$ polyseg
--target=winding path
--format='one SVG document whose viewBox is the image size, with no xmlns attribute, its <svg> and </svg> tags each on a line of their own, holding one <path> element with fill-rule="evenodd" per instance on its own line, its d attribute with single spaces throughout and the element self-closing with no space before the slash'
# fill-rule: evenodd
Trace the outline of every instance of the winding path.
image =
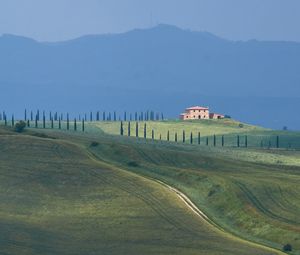
<svg viewBox="0 0 300 255">
<path fill-rule="evenodd" d="M 249 245 L 253 245 L 270 251 L 270 252 L 274 252 L 274 254 L 282 255 L 286 255 L 287 254 L 279 250 L 251 241 L 246 240 L 236 236 L 226 231 L 216 224 L 203 212 L 183 193 L 177 189 L 159 180 L 150 178 L 160 184 L 164 186 L 173 192 L 185 203 L 188 208 L 192 211 L 199 217 L 218 230 L 222 232 L 225 234 L 229 235 L 235 239 L 241 242 L 243 242 Z"/>
</svg>

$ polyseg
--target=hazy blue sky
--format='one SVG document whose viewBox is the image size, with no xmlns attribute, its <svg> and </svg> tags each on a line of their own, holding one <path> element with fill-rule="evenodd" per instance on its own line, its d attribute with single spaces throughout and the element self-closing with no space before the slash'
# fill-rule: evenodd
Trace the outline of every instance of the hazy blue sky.
<svg viewBox="0 0 300 255">
<path fill-rule="evenodd" d="M 262 40 L 287 40 L 300 41 L 300 0 L 0 0 L 0 34 L 9 33 L 23 35 L 44 41 L 52 41 L 68 39 L 87 34 L 109 33 L 122 32 L 135 28 L 144 28 L 160 23 L 172 24 L 184 28 L 188 28 L 193 30 L 208 31 L 225 38 L 237 40 L 257 39 Z"/>
</svg>

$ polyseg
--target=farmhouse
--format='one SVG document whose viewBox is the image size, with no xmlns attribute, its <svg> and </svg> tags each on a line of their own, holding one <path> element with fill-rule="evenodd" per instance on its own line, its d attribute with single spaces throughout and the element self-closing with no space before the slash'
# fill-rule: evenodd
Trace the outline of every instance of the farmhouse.
<svg viewBox="0 0 300 255">
<path fill-rule="evenodd" d="M 220 119 L 224 118 L 224 115 L 215 113 L 210 113 L 209 108 L 210 107 L 195 106 L 193 107 L 186 108 L 185 113 L 183 113 L 180 115 L 180 119 L 185 120 L 189 120 L 206 119 Z"/>
<path fill-rule="evenodd" d="M 215 113 L 210 113 L 209 115 L 210 119 L 223 119 L 225 116 L 221 114 Z"/>
</svg>

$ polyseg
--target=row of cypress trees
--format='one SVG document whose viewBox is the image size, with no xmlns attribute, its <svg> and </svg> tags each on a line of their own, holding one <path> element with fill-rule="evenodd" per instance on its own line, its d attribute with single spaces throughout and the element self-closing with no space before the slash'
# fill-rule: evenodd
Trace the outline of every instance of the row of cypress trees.
<svg viewBox="0 0 300 255">
<path fill-rule="evenodd" d="M 54 129 L 54 123 L 57 122 L 58 124 L 58 129 L 62 129 L 62 121 L 66 122 L 66 129 L 69 130 L 71 129 L 71 124 L 73 130 L 76 131 L 78 130 L 78 121 L 75 117 L 73 121 L 71 121 L 68 113 L 67 112 L 65 120 L 63 120 L 63 115 L 58 115 L 56 112 L 53 116 L 50 111 L 49 120 L 51 129 Z M 45 112 L 40 116 L 40 113 L 38 109 L 33 119 L 33 112 L 31 112 L 29 118 L 25 109 L 24 119 L 24 123 L 25 121 L 27 127 L 44 128 L 45 130 L 47 122 Z M 9 125 L 7 115 L 5 112 L 1 112 L 3 113 L 0 113 L 0 121 L 4 121 L 5 126 Z M 85 119 L 81 119 L 83 120 L 80 120 L 81 124 L 81 129 L 84 133 L 85 129 Z M 11 117 L 11 126 L 15 126 L 15 119 L 13 114 Z M 40 121 L 42 121 L 42 126 L 40 126 Z M 32 122 L 34 122 L 34 124 L 32 127 Z"/>
<path fill-rule="evenodd" d="M 201 145 L 201 132 L 198 132 L 196 141 L 195 141 L 193 132 L 190 132 L 189 136 L 187 136 L 185 130 L 183 130 L 182 133 L 182 143 L 188 143 L 192 144 L 196 143 L 200 145 Z M 241 135 L 237 135 L 236 138 L 236 146 L 238 147 L 242 147 L 242 144 L 241 140 L 243 139 L 243 146 L 247 148 L 248 146 L 248 135 L 244 135 L 243 138 Z M 216 147 L 217 145 L 217 137 L 218 136 L 214 135 L 211 137 L 206 136 L 205 139 L 205 145 L 208 146 L 210 141 L 211 141 L 213 146 Z M 135 137 L 140 137 L 139 130 L 139 126 L 142 125 L 138 122 L 135 122 Z M 147 130 L 147 123 L 144 123 L 143 129 L 143 133 L 142 137 L 145 139 L 149 138 L 148 137 Z M 127 129 L 127 136 L 131 136 L 131 122 L 128 122 Z M 120 135 L 123 136 L 125 135 L 123 122 L 121 122 L 120 129 Z M 280 148 L 279 140 L 279 136 L 276 136 L 276 140 L 275 144 L 276 148 Z M 223 134 L 221 137 L 221 146 L 224 147 L 225 145 L 225 137 Z M 174 132 L 174 142 L 179 142 L 178 137 L 178 132 Z M 153 128 L 151 131 L 151 139 L 155 141 L 155 131 Z M 170 132 L 168 129 L 166 137 L 166 141 L 171 141 Z M 163 135 L 159 134 L 159 140 L 162 140 L 162 136 Z M 270 141 L 269 143 L 269 149 L 271 146 Z M 261 142 L 261 147 L 263 147 L 262 143 Z"/>
<path fill-rule="evenodd" d="M 88 115 L 87 113 L 78 115 L 78 119 L 79 121 L 83 120 L 87 122 L 88 121 L 92 122 L 93 121 L 155 121 L 164 120 L 164 114 L 153 111 L 149 111 L 141 112 L 130 113 L 126 111 L 122 114 L 118 115 L 116 111 L 110 112 L 102 111 L 104 112 L 97 111 L 95 114 L 91 111 Z M 26 110 L 25 108 L 24 113 L 24 121 L 30 120 L 31 121 L 35 121 L 35 120 L 39 121 L 44 118 L 49 120 L 53 119 L 55 121 L 62 120 L 67 120 L 69 113 L 65 114 L 56 112 L 51 112 L 51 111 L 47 114 L 48 118 L 47 119 L 45 111 L 40 112 L 39 108 L 36 112 Z M 7 120 L 7 114 L 3 111 L 0 115 L 0 120 Z"/>
</svg>

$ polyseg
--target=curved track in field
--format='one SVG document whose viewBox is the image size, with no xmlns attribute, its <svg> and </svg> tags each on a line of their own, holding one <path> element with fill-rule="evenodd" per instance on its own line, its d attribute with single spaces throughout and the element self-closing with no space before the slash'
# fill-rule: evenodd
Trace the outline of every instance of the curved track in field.
<svg viewBox="0 0 300 255">
<path fill-rule="evenodd" d="M 202 211 L 183 193 L 177 189 L 159 180 L 154 179 L 152 179 L 158 183 L 159 183 L 167 188 L 173 192 L 185 203 L 188 208 L 192 211 L 199 217 L 206 222 L 224 233 L 231 235 L 236 239 L 240 240 L 239 241 L 254 245 L 268 250 L 280 255 L 287 254 L 283 252 L 275 249 L 271 247 L 266 246 L 262 244 L 256 243 L 252 241 L 249 241 L 233 235 L 232 234 L 227 232 L 219 226 L 216 224 Z"/>
<path fill-rule="evenodd" d="M 183 221 L 182 223 L 179 219 L 175 219 L 172 215 L 168 215 L 167 211 L 165 207 L 158 198 L 152 195 L 151 194 L 149 198 L 149 193 L 145 194 L 137 192 L 136 186 L 137 184 L 132 182 L 129 178 L 123 177 L 121 181 L 119 176 L 114 176 L 116 173 L 110 172 L 113 177 L 114 181 L 108 180 L 102 180 L 112 185 L 116 185 L 124 191 L 136 196 L 143 200 L 147 204 L 154 210 L 162 217 L 167 221 L 177 228 L 178 230 L 183 229 L 191 234 L 195 235 L 199 234 L 196 229 L 191 226 L 186 226 Z M 175 188 L 171 186 L 164 182 L 157 179 L 142 175 L 145 179 L 151 180 L 163 186 L 175 194 L 186 206 L 190 210 L 197 216 L 207 223 L 217 231 L 230 236 L 234 239 L 240 242 L 260 248 L 264 249 L 279 255 L 287 254 L 281 251 L 265 245 L 244 239 L 233 234 L 225 230 L 208 217 L 205 213 L 194 204 L 187 195 Z M 88 155 L 96 161 L 100 160 L 102 163 L 110 165 L 110 162 L 104 162 L 96 155 L 92 151 L 87 150 Z M 95 178 L 100 177 L 96 170 L 94 170 Z M 128 182 L 132 185 L 129 189 L 128 185 L 124 185 L 124 182 Z M 122 171 L 127 171 L 117 167 L 116 168 Z"/>
</svg>

